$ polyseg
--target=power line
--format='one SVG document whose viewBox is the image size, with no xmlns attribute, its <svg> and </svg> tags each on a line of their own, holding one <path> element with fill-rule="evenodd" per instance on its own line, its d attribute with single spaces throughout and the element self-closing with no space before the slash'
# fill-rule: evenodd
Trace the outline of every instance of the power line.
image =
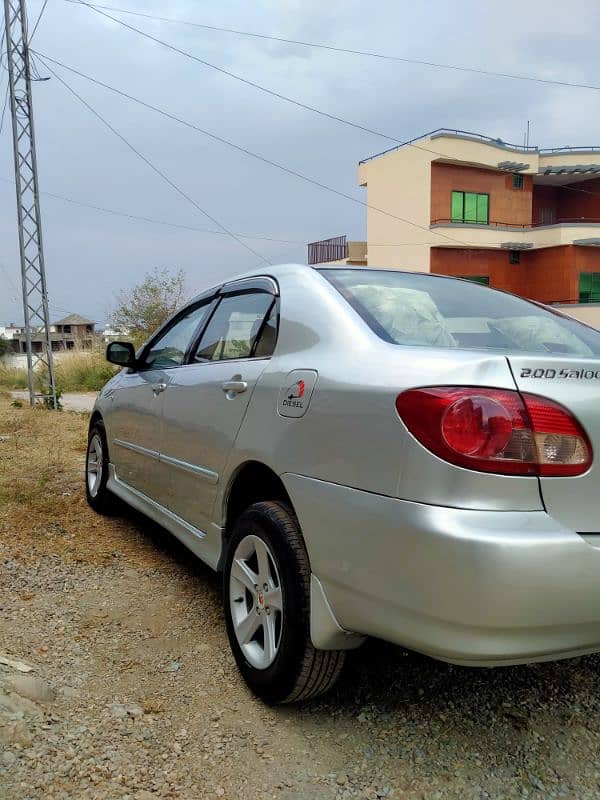
<svg viewBox="0 0 600 800">
<path fill-rule="evenodd" d="M 126 219 L 201 233 L 206 233 L 224 236 L 229 235 L 221 230 L 199 228 L 178 223 L 133 214 L 84 202 L 62 195 L 46 191 L 40 191 L 40 195 L 65 202 L 79 207 L 86 208 L 110 215 L 122 217 Z M 304 245 L 307 243 L 302 240 L 296 240 L 282 239 L 258 234 L 252 235 L 236 233 L 242 239 L 252 239 L 277 243 L 288 244 Z M 9 179 L 0 177 L 0 181 L 7 183 L 15 183 Z"/>
<path fill-rule="evenodd" d="M 269 260 L 251 247 L 204 209 L 159 168 L 136 148 L 115 128 L 48 65 L 42 57 L 42 62 L 48 71 L 81 103 L 137 156 L 182 197 L 244 248 L 265 263 L 270 264 Z"/>
<path fill-rule="evenodd" d="M 505 79 L 525 81 L 565 87 L 595 90 L 600 90 L 600 86 L 596 85 L 543 78 L 536 76 L 500 72 L 473 67 L 422 60 L 375 52 L 341 47 L 337 46 L 299 40 L 279 36 L 253 32 L 199 23 L 173 18 L 159 16 L 144 12 L 97 4 L 86 3 L 79 0 L 66 0 L 74 4 L 85 5 L 95 10 L 102 9 L 163 22 L 173 23 L 200 29 L 227 33 L 254 38 L 353 55 L 453 71 L 463 72 Z"/>
<path fill-rule="evenodd" d="M 8 271 L 4 263 L 0 262 L 0 269 L 3 273 L 9 285 L 15 293 L 15 297 L 9 298 L 12 302 L 18 303 L 21 290 L 17 288 Z M 49 299 L 49 306 L 55 311 L 63 313 L 72 313 L 72 309 L 61 306 L 56 304 Z"/>
<path fill-rule="evenodd" d="M 118 89 L 49 57 L 36 52 L 36 54 L 49 71 L 57 77 L 59 76 L 48 66 L 45 60 L 62 67 L 108 90 L 202 134 L 249 156 L 278 169 L 303 181 L 348 200 L 363 207 L 384 215 L 427 233 L 444 239 L 460 246 L 470 246 L 468 243 L 399 216 L 357 198 L 272 160 L 224 138 L 199 127 L 192 123 Z"/>
<path fill-rule="evenodd" d="M 36 51 L 32 51 L 39 57 L 47 60 L 91 82 L 163 116 L 198 132 L 221 143 L 234 148 L 245 154 L 264 161 L 269 164 L 306 180 L 311 180 L 304 176 L 259 155 L 222 137 L 174 115 L 164 109 L 153 105 L 106 83 L 62 62 Z M 402 142 L 405 146 L 424 151 L 442 158 L 448 158 L 448 154 L 418 145 L 411 142 Z M 571 191 L 600 196 L 599 192 L 567 185 L 562 185 L 559 187 Z M 67 2 L 79 3 L 79 0 L 67 0 Z M 339 120 L 348 124 L 354 126 L 349 121 Z M 317 113 L 323 113 L 317 109 Z M 255 238 L 253 237 L 241 237 L 245 238 Z"/>
<path fill-rule="evenodd" d="M 167 42 L 106 13 L 95 6 L 81 0 L 66 0 L 86 7 L 107 18 L 127 29 L 161 45 L 174 52 L 212 69 L 278 99 L 347 126 L 379 137 L 398 144 L 405 144 L 404 140 L 400 139 L 332 114 L 259 84 L 231 71 L 200 58 L 192 53 Z M 418 145 L 410 145 L 416 148 L 427 151 L 427 149 Z"/>
<path fill-rule="evenodd" d="M 400 139 L 329 113 L 263 86 L 197 57 L 193 54 L 177 47 L 105 13 L 99 9 L 110 7 L 104 6 L 99 6 L 79 0 L 66 0 L 74 4 L 85 6 L 131 31 L 162 45 L 175 52 L 225 74 L 279 99 L 283 100 L 303 109 L 350 127 L 375 135 L 393 142 L 441 157 L 447 158 L 447 153 L 443 153 L 413 142 Z M 54 62 L 90 80 L 95 80 L 72 68 L 58 62 Z M 112 87 L 97 81 L 98 84 L 115 91 Z M 143 104 L 142 101 L 127 95 L 128 98 Z M 145 106 L 158 110 L 147 103 Z M 212 134 L 203 131 L 207 136 Z M 600 87 L 586 87 L 590 88 L 600 88 Z"/>
<path fill-rule="evenodd" d="M 28 44 L 30 45 L 34 37 L 47 6 L 48 0 L 44 0 L 42 7 L 35 24 L 32 32 L 28 40 Z"/>
</svg>

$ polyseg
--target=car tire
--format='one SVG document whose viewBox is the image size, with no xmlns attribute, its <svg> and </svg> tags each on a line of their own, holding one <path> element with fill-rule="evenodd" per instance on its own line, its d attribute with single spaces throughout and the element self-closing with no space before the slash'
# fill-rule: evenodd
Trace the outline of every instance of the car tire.
<svg viewBox="0 0 600 800">
<path fill-rule="evenodd" d="M 99 419 L 90 426 L 88 437 L 88 444 L 86 454 L 85 477 L 86 499 L 91 508 L 98 513 L 105 515 L 112 515 L 117 509 L 117 498 L 107 489 L 109 458 L 105 428 L 103 422 Z"/>
<path fill-rule="evenodd" d="M 268 703 L 291 703 L 315 697 L 329 690 L 339 677 L 345 658 L 345 651 L 327 651 L 314 649 L 310 636 L 310 564 L 297 520 L 289 508 L 280 502 L 259 502 L 249 507 L 237 520 L 228 545 L 223 576 L 223 593 L 228 636 L 239 670 L 253 692 Z"/>
</svg>

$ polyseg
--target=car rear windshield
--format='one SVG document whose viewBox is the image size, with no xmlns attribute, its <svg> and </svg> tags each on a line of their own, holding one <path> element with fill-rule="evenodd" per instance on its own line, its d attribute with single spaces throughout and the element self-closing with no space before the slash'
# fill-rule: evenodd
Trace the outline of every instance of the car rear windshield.
<svg viewBox="0 0 600 800">
<path fill-rule="evenodd" d="M 334 285 L 377 335 L 386 341 L 395 344 L 453 348 L 484 349 L 592 356 L 600 356 L 600 332 L 550 309 L 472 282 L 423 274 L 382 270 L 354 269 L 323 269 L 319 272 Z"/>
</svg>

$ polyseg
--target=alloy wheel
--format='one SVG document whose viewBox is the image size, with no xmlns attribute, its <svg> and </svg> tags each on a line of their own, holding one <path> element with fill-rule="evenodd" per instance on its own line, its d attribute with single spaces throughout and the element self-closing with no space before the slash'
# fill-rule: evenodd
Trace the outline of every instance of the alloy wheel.
<svg viewBox="0 0 600 800">
<path fill-rule="evenodd" d="M 273 555 L 263 539 L 255 535 L 248 535 L 239 542 L 234 554 L 229 577 L 230 611 L 236 638 L 245 657 L 252 666 L 258 669 L 266 669 L 274 662 L 279 649 L 284 621 L 283 596 L 277 566 Z"/>
<path fill-rule="evenodd" d="M 103 462 L 103 449 L 102 440 L 96 432 L 91 438 L 88 446 L 87 459 L 87 468 L 86 466 L 88 490 L 91 497 L 96 497 L 102 480 Z"/>
</svg>

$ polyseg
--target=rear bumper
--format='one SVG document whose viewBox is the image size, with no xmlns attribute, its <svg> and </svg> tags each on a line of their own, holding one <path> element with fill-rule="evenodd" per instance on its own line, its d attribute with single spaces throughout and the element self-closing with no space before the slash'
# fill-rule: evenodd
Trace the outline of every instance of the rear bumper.
<svg viewBox="0 0 600 800">
<path fill-rule="evenodd" d="M 543 511 L 511 512 L 461 510 L 402 501 L 290 474 L 282 476 L 299 518 L 306 541 L 313 573 L 319 578 L 337 620 L 345 630 L 376 636 L 453 663 L 487 666 L 556 659 L 600 651 L 600 545 L 565 528 Z"/>
</svg>

